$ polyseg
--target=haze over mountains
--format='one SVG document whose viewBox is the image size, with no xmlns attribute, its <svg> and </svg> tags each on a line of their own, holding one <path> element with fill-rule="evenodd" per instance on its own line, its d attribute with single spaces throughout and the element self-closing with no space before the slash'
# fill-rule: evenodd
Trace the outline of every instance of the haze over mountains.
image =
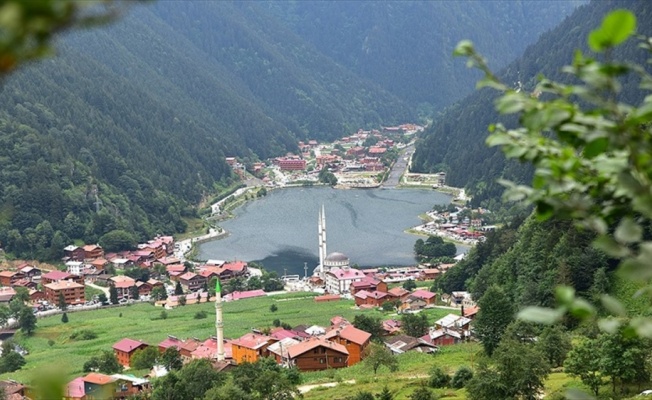
<svg viewBox="0 0 652 400">
<path fill-rule="evenodd" d="M 446 170 L 448 183 L 453 186 L 466 187 L 473 195 L 474 206 L 496 202 L 502 194 L 504 188 L 495 182 L 502 177 L 519 182 L 529 181 L 532 175 L 532 169 L 513 161 L 507 162 L 499 149 L 486 147 L 485 141 L 490 124 L 500 121 L 508 126 L 516 124 L 516 120 L 502 117 L 494 110 L 493 103 L 498 93 L 490 88 L 475 92 L 448 110 L 426 131 L 417 147 L 413 160 L 413 170 L 422 172 Z M 618 8 L 630 9 L 638 18 L 637 33 L 648 36 L 652 34 L 652 8 L 650 2 L 640 1 L 595 1 L 580 7 L 553 30 L 542 35 L 536 43 L 528 47 L 522 56 L 508 65 L 499 75 L 503 81 L 516 87 L 520 83 L 524 90 L 532 90 L 539 74 L 558 81 L 568 80 L 569 76 L 561 71 L 562 67 L 571 63 L 576 48 L 589 55 L 586 39 L 590 31 L 599 26 L 603 17 L 611 10 Z M 632 39 L 614 50 L 612 56 L 616 59 L 635 61 L 643 65 L 647 56 L 645 52 L 639 49 L 637 39 Z M 634 104 L 642 100 L 644 93 L 638 89 L 638 81 L 632 77 L 623 80 L 622 101 Z"/>
<path fill-rule="evenodd" d="M 418 117 L 441 109 L 473 89 L 474 73 L 465 69 L 461 60 L 454 61 L 450 55 L 458 39 L 474 38 L 486 54 L 493 54 L 494 66 L 505 65 L 534 39 L 562 19 L 578 3 L 572 2 L 325 2 L 258 3 L 254 2 L 183 2 L 163 1 L 132 8 L 124 18 L 106 28 L 75 32 L 62 39 L 58 56 L 30 66 L 6 79 L 0 94 L 0 242 L 15 254 L 41 258 L 56 257 L 57 248 L 75 238 L 90 242 L 115 229 L 133 232 L 141 240 L 158 233 L 174 233 L 186 228 L 180 216 L 193 214 L 191 207 L 203 197 L 230 183 L 233 177 L 223 158 L 231 154 L 249 160 L 279 155 L 296 149 L 296 139 L 332 139 L 360 128 L 415 121 Z"/>
</svg>

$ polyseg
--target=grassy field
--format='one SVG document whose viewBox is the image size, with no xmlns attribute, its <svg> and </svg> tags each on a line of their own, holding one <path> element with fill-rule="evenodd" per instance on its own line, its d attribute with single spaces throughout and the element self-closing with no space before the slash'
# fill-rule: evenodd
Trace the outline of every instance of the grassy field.
<svg viewBox="0 0 652 400">
<path fill-rule="evenodd" d="M 214 321 L 214 303 L 195 304 L 167 311 L 167 319 L 160 319 L 162 309 L 148 304 L 144 304 L 82 312 L 68 313 L 69 320 L 67 324 L 62 323 L 60 315 L 39 319 L 37 329 L 32 337 L 22 337 L 19 333 L 16 338 L 30 353 L 26 358 L 27 363 L 22 370 L 2 375 L 0 379 L 14 379 L 24 382 L 30 382 L 35 373 L 49 366 L 55 365 L 66 369 L 69 376 L 81 376 L 83 363 L 102 350 L 110 350 L 113 344 L 125 337 L 144 341 L 150 344 L 157 344 L 171 334 L 179 338 L 196 337 L 202 339 L 215 334 Z M 355 315 L 362 313 L 376 317 L 389 318 L 391 314 L 373 310 L 356 310 L 353 301 L 315 303 L 310 293 L 293 293 L 291 294 L 242 300 L 224 304 L 225 337 L 236 338 L 254 328 L 263 328 L 271 326 L 273 320 L 278 319 L 293 326 L 301 324 L 328 326 L 331 316 L 340 315 L 352 321 Z M 90 330 L 97 334 L 97 339 L 86 341 L 74 341 L 69 338 L 74 332 L 83 329 Z M 428 309 L 427 313 L 431 322 L 447 314 L 450 310 Z M 194 319 L 195 314 L 202 310 L 208 312 L 208 319 Z M 273 313 L 269 310 L 271 304 L 276 304 L 278 310 Z"/>
<path fill-rule="evenodd" d="M 399 370 L 392 373 L 382 367 L 374 377 L 372 370 L 362 363 L 347 369 L 317 372 L 304 374 L 306 383 L 330 381 L 336 381 L 343 382 L 355 378 L 355 384 L 342 383 L 332 388 L 321 387 L 313 389 L 303 395 L 306 400 L 346 399 L 361 391 L 368 391 L 374 394 L 379 393 L 386 384 L 396 399 L 408 399 L 410 394 L 421 385 L 426 383 L 430 369 L 437 366 L 452 375 L 462 365 L 472 367 L 476 363 L 481 347 L 478 343 L 467 343 L 454 346 L 443 347 L 438 354 L 430 355 L 418 353 L 406 353 L 398 356 L 399 362 Z M 465 389 L 433 389 L 440 397 L 453 400 L 465 399 Z"/>
<path fill-rule="evenodd" d="M 439 367 L 452 376 L 460 366 L 475 367 L 482 356 L 481 344 L 475 343 L 465 343 L 453 346 L 442 347 L 439 353 L 432 355 L 417 353 L 407 353 L 397 356 L 399 360 L 399 370 L 393 373 L 384 368 L 379 369 L 378 373 L 375 377 L 372 370 L 363 363 L 346 369 L 324 371 L 304 374 L 304 384 L 315 384 L 327 382 L 340 382 L 336 387 L 317 387 L 304 394 L 304 400 L 334 400 L 350 398 L 361 391 L 367 391 L 377 395 L 385 385 L 394 395 L 394 400 L 407 400 L 414 390 L 427 383 L 430 370 L 435 366 Z M 563 393 L 567 389 L 572 387 L 587 390 L 578 380 L 571 377 L 562 372 L 551 372 L 545 383 L 545 391 L 546 396 L 556 393 Z M 466 399 L 466 389 L 430 389 L 442 399 L 453 400 L 461 400 Z M 609 393 L 608 385 L 602 388 L 602 393 Z M 345 383 L 353 379 L 356 383 Z"/>
</svg>

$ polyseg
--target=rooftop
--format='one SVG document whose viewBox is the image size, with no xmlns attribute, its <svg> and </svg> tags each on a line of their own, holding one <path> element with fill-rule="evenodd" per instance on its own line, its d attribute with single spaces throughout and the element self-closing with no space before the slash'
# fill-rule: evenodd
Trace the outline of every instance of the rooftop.
<svg viewBox="0 0 652 400">
<path fill-rule="evenodd" d="M 141 347 L 148 346 L 146 343 L 140 341 L 127 338 L 124 338 L 111 347 L 115 350 L 129 353 Z"/>
</svg>

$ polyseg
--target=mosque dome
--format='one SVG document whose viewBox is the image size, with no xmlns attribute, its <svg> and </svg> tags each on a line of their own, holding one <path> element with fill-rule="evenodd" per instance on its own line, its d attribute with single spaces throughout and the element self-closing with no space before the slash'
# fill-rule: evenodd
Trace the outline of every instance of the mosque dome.
<svg viewBox="0 0 652 400">
<path fill-rule="evenodd" d="M 337 252 L 330 253 L 325 259 L 324 263 L 326 267 L 348 267 L 349 263 L 349 258 L 345 254 Z"/>
</svg>

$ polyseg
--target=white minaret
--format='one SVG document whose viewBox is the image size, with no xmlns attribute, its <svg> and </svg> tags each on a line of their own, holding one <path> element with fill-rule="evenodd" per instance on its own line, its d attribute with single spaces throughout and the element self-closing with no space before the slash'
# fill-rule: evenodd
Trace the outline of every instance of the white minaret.
<svg viewBox="0 0 652 400">
<path fill-rule="evenodd" d="M 321 210 L 319 210 L 318 221 L 318 243 L 319 261 L 318 270 L 320 276 L 323 272 L 323 268 L 324 256 L 322 250 L 322 235 L 321 214 Z"/>
<path fill-rule="evenodd" d="M 216 323 L 215 323 L 217 338 L 217 352 L 216 357 L 217 361 L 224 361 L 225 359 L 224 341 L 223 328 L 223 314 L 222 310 L 221 287 L 219 277 L 216 282 L 216 286 L 215 290 L 216 294 L 215 308 L 216 312 Z"/>
<path fill-rule="evenodd" d="M 318 227 L 319 235 L 319 249 L 320 265 L 319 274 L 323 279 L 324 271 L 324 265 L 325 259 L 327 255 L 326 242 L 326 231 L 325 212 L 323 204 L 319 214 L 318 222 L 319 228 Z"/>
</svg>

